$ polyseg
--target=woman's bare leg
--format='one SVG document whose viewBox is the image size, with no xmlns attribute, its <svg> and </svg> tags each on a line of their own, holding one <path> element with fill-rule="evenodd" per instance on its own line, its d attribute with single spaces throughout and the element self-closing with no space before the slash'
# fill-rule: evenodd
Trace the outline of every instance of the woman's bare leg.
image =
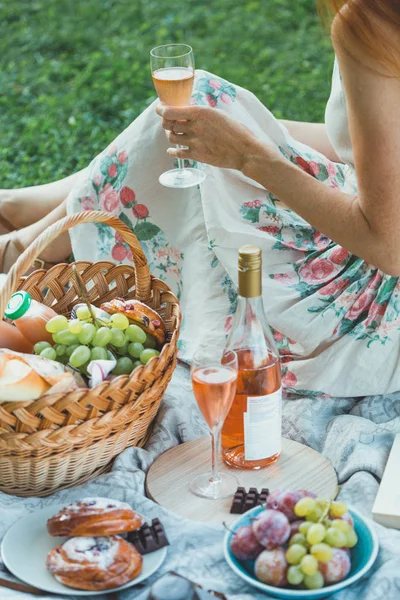
<svg viewBox="0 0 400 600">
<path fill-rule="evenodd" d="M 0 214 L 17 229 L 26 227 L 42 219 L 60 205 L 67 197 L 73 186 L 79 182 L 85 175 L 86 169 L 85 169 L 63 179 L 46 184 L 24 188 L 10 189 L 4 189 L 0 190 Z"/>
<path fill-rule="evenodd" d="M 7 248 L 2 266 L 3 272 L 8 272 L 19 256 L 20 254 L 18 247 L 26 248 L 48 227 L 60 219 L 66 216 L 66 207 L 64 201 L 47 215 L 39 221 L 12 234 L 14 239 L 18 242 L 17 246 L 11 243 Z M 69 234 L 65 233 L 60 236 L 46 248 L 39 258 L 47 262 L 56 263 L 65 261 L 71 253 L 71 248 Z"/>
</svg>

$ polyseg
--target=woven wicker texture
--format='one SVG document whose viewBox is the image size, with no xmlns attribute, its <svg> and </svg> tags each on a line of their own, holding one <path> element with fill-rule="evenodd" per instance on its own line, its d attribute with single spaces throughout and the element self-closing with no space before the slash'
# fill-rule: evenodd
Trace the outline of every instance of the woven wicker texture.
<svg viewBox="0 0 400 600">
<path fill-rule="evenodd" d="M 79 224 L 101 222 L 119 231 L 132 250 L 135 266 L 119 265 L 109 262 L 78 262 L 74 264 L 84 283 L 88 300 L 96 306 L 117 297 L 141 300 L 160 314 L 166 324 L 167 340 L 159 357 L 155 357 L 145 366 L 137 368 L 131 375 L 118 377 L 111 382 L 105 382 L 93 389 L 85 389 L 66 394 L 46 395 L 33 402 L 0 403 L 0 490 L 15 495 L 47 495 L 57 490 L 82 482 L 107 467 L 112 459 L 128 446 L 143 446 L 150 433 L 153 421 L 176 364 L 177 356 L 177 342 L 181 320 L 178 301 L 166 284 L 150 275 L 146 258 L 137 239 L 130 229 L 117 218 L 106 213 L 88 211 L 64 218 L 45 231 L 20 257 L 10 272 L 0 294 L 0 318 L 3 315 L 11 294 L 19 288 L 28 291 L 34 299 L 51 307 L 59 314 L 69 316 L 74 305 L 80 301 L 79 289 L 72 272 L 72 264 L 58 264 L 48 271 L 38 270 L 26 278 L 20 278 L 46 246 L 63 232 Z"/>
</svg>

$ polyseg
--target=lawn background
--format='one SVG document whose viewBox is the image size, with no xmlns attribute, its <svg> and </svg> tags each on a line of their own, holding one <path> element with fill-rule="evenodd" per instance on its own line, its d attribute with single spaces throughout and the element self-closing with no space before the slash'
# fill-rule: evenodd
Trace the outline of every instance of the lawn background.
<svg viewBox="0 0 400 600">
<path fill-rule="evenodd" d="M 333 58 L 329 37 L 316 16 L 315 0 L 13 0 L 0 0 L 0 21 L 3 27 L 0 42 L 0 187 L 4 188 L 42 183 L 61 177 L 83 167 L 141 112 L 155 97 L 149 70 L 149 50 L 156 45 L 169 42 L 187 42 L 194 47 L 197 67 L 211 71 L 252 91 L 280 118 L 316 121 L 323 121 L 324 107 L 329 94 Z"/>
</svg>

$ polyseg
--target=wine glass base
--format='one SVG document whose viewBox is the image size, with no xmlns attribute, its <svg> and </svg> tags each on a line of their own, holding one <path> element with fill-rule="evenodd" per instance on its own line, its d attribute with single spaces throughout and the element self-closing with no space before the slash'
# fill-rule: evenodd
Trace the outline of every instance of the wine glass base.
<svg viewBox="0 0 400 600">
<path fill-rule="evenodd" d="M 218 480 L 212 482 L 210 473 L 206 473 L 195 478 L 190 485 L 190 491 L 197 496 L 214 500 L 232 497 L 235 493 L 239 484 L 238 479 L 233 475 L 225 473 L 220 473 Z"/>
<path fill-rule="evenodd" d="M 186 168 L 182 169 L 173 169 L 163 173 L 159 178 L 159 182 L 164 186 L 170 188 L 187 188 L 196 186 L 203 182 L 206 176 L 204 172 L 199 169 L 191 168 Z"/>
</svg>

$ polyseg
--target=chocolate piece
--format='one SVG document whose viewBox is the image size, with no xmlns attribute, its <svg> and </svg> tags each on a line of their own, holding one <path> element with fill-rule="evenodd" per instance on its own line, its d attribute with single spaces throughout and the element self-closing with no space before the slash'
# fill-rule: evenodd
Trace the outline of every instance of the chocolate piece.
<svg viewBox="0 0 400 600">
<path fill-rule="evenodd" d="M 169 545 L 169 542 L 162 524 L 158 518 L 154 518 L 151 525 L 146 523 L 136 530 L 128 533 L 128 541 L 134 545 L 140 554 L 144 555 L 160 549 Z"/>
<path fill-rule="evenodd" d="M 259 493 L 257 488 L 249 488 L 249 491 L 247 493 L 244 487 L 238 487 L 234 495 L 230 511 L 231 514 L 243 514 L 254 507 L 266 504 L 269 493 L 269 489 L 263 487 Z"/>
</svg>

